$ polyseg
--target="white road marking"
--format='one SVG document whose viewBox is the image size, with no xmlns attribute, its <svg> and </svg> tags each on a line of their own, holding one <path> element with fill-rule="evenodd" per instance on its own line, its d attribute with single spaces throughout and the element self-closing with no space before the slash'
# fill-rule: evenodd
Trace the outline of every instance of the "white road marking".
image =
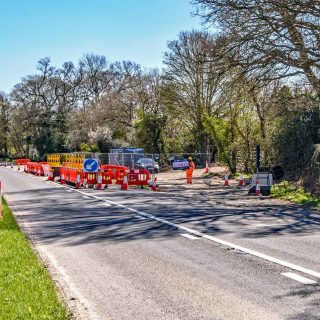
<svg viewBox="0 0 320 320">
<path fill-rule="evenodd" d="M 294 280 L 304 284 L 308 284 L 308 285 L 312 284 L 316 284 L 317 282 L 313 280 L 306 278 L 297 274 L 288 272 L 289 273 L 282 273 L 282 275 L 283 275 Z"/>
<path fill-rule="evenodd" d="M 134 217 L 139 219 L 142 220 L 146 220 L 148 219 L 139 215 L 135 215 Z"/>
<path fill-rule="evenodd" d="M 88 312 L 91 320 L 98 320 L 100 319 L 97 315 L 93 310 L 93 308 L 87 298 L 83 296 L 77 286 L 73 283 L 63 267 L 59 264 L 56 258 L 43 247 L 42 246 L 38 246 L 38 251 L 42 257 L 43 262 L 44 261 L 50 261 L 51 266 L 52 266 L 59 275 L 59 279 L 58 277 L 56 277 L 56 281 L 60 283 L 61 286 L 69 288 L 70 292 L 69 294 L 72 293 L 77 299 L 82 304 L 81 309 L 83 308 L 85 309 L 80 311 L 83 312 Z"/>
<path fill-rule="evenodd" d="M 267 255 L 263 253 L 240 246 L 213 236 L 208 235 L 199 231 L 180 225 L 144 212 L 134 209 L 122 204 L 84 192 L 78 189 L 71 189 L 85 196 L 86 196 L 123 208 L 136 214 L 162 223 L 184 231 L 195 236 L 212 241 L 231 248 L 241 251 L 265 260 L 282 266 L 303 273 L 310 275 L 317 278 L 320 278 L 320 272 L 305 268 L 289 262 Z M 67 188 L 69 187 L 63 186 Z"/>
<path fill-rule="evenodd" d="M 189 239 L 194 240 L 200 239 L 198 238 L 200 237 L 196 237 L 190 234 L 185 233 L 183 234 L 179 234 L 182 236 Z"/>
</svg>

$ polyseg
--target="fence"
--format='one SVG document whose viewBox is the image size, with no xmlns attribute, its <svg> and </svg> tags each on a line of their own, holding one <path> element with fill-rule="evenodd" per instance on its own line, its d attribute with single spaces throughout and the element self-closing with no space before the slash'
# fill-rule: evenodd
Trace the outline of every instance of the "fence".
<svg viewBox="0 0 320 320">
<path fill-rule="evenodd" d="M 58 154 L 48 155 L 48 163 L 53 167 L 59 167 L 65 162 L 71 162 L 75 161 L 78 165 L 82 165 L 83 159 L 90 158 L 94 158 L 98 160 L 102 166 L 106 164 L 110 165 L 125 166 L 132 169 L 135 169 L 139 167 L 139 159 L 152 159 L 154 162 L 159 164 L 159 167 L 163 169 L 171 167 L 173 160 L 179 160 L 186 159 L 191 156 L 195 162 L 196 168 L 205 168 L 206 162 L 211 163 L 210 155 L 203 153 L 171 153 L 165 154 L 131 153 L 93 153 L 84 152 L 80 153 Z"/>
</svg>

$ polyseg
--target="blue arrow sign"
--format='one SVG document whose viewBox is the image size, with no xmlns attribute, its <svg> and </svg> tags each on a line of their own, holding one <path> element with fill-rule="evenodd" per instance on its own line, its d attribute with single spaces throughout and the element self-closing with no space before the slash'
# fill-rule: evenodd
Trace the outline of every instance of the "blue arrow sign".
<svg viewBox="0 0 320 320">
<path fill-rule="evenodd" d="M 85 159 L 83 162 L 83 166 L 84 172 L 91 172 L 89 173 L 97 172 L 99 167 L 99 164 L 97 159 L 96 159 L 88 158 L 90 159 Z"/>
</svg>

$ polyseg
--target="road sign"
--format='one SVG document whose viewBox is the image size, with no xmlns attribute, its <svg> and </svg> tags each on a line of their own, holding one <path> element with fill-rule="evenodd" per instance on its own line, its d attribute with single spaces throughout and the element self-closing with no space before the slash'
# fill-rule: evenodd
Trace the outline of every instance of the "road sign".
<svg viewBox="0 0 320 320">
<path fill-rule="evenodd" d="M 189 168 L 189 164 L 188 160 L 177 160 L 173 162 L 172 165 L 173 170 L 183 170 Z"/>
<path fill-rule="evenodd" d="M 96 159 L 88 158 L 90 159 L 85 159 L 83 162 L 83 166 L 84 172 L 88 172 L 93 173 L 98 171 L 99 165 L 98 160 Z"/>
</svg>

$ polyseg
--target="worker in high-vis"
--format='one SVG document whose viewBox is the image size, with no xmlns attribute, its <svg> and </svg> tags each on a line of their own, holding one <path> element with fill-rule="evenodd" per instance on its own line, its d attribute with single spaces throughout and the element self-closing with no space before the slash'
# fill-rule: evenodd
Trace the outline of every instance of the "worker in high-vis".
<svg viewBox="0 0 320 320">
<path fill-rule="evenodd" d="M 186 174 L 187 184 L 192 184 L 192 180 L 193 172 L 195 168 L 195 165 L 192 159 L 192 157 L 190 157 L 188 158 L 189 164 L 189 168 L 186 169 Z"/>
</svg>

